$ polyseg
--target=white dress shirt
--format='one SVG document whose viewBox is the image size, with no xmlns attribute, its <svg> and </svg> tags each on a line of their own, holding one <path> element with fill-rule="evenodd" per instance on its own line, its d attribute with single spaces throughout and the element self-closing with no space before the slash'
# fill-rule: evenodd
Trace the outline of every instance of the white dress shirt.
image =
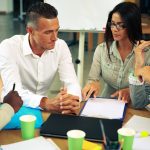
<svg viewBox="0 0 150 150">
<path fill-rule="evenodd" d="M 23 100 L 25 106 L 31 107 L 35 108 L 39 106 L 42 97 L 47 95 L 48 90 L 52 82 L 57 71 L 59 72 L 60 80 L 65 83 L 66 88 L 67 86 L 68 93 L 81 97 L 81 91 L 75 72 L 70 51 L 66 43 L 62 39 L 58 39 L 55 44 L 55 48 L 51 50 L 47 50 L 43 53 L 41 57 L 38 56 L 33 53 L 30 47 L 28 39 L 30 34 L 24 35 L 16 35 L 10 38 L 3 41 L 0 45 L 0 71 L 3 83 L 3 87 L 2 98 L 12 89 L 14 82 L 16 85 L 16 89 Z"/>
</svg>

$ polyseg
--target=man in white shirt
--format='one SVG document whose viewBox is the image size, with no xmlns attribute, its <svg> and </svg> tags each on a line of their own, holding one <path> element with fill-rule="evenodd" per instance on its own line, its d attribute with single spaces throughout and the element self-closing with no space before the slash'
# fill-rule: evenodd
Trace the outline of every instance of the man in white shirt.
<svg viewBox="0 0 150 150">
<path fill-rule="evenodd" d="M 26 29 L 28 33 L 25 35 L 16 35 L 10 38 L 3 41 L 0 45 L 0 71 L 4 86 L 3 88 L 2 97 L 4 97 L 10 90 L 14 82 L 16 85 L 16 89 L 24 102 L 24 106 L 35 108 L 40 108 L 47 111 L 53 112 L 60 112 L 64 114 L 69 113 L 75 113 L 79 108 L 80 104 L 79 99 L 81 99 L 81 92 L 79 84 L 75 73 L 69 48 L 65 42 L 57 37 L 58 32 L 59 28 L 59 22 L 57 16 L 57 10 L 52 6 L 46 3 L 40 2 L 42 3 L 37 3 L 31 6 L 28 11 L 26 17 Z M 47 93 L 57 71 L 59 72 L 60 80 L 64 83 L 67 90 L 64 90 L 58 94 L 55 98 L 48 98 Z"/>
</svg>

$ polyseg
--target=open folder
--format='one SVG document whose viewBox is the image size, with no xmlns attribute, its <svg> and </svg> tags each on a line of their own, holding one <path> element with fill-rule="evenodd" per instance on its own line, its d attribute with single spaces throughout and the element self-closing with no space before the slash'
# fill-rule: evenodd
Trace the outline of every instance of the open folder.
<svg viewBox="0 0 150 150">
<path fill-rule="evenodd" d="M 125 111 L 125 102 L 117 100 L 118 99 L 108 99 L 99 97 L 97 98 L 90 98 L 88 99 L 80 113 L 81 116 L 95 117 L 98 118 L 115 119 L 123 119 Z"/>
<path fill-rule="evenodd" d="M 122 121 L 117 119 L 103 119 L 87 117 L 79 116 L 68 115 L 56 114 L 51 114 L 47 120 L 45 121 L 41 127 L 40 132 L 41 135 L 45 136 L 54 137 L 67 138 L 67 134 L 66 136 L 67 131 L 74 129 L 76 129 L 83 130 L 86 134 L 86 139 L 92 141 L 98 141 L 102 142 L 103 140 L 103 138 L 101 128 L 99 121 L 101 120 L 103 123 L 105 129 L 106 135 L 109 140 L 116 141 L 118 140 L 117 131 L 118 129 L 122 127 Z"/>
</svg>

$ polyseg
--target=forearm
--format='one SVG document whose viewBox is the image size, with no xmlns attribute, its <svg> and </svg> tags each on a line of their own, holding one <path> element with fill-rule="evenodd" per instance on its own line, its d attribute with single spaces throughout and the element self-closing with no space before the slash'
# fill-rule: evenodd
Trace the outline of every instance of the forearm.
<svg viewBox="0 0 150 150">
<path fill-rule="evenodd" d="M 135 69 L 140 68 L 144 66 L 144 57 L 142 53 L 143 52 L 136 52 L 135 55 Z"/>
<path fill-rule="evenodd" d="M 41 109 L 45 110 L 43 111 L 52 112 L 61 112 L 60 107 L 60 100 L 56 98 L 48 99 L 50 98 L 44 97 L 43 97 L 40 102 L 40 105 L 39 105 Z"/>
<path fill-rule="evenodd" d="M 149 48 L 148 48 L 150 45 L 150 41 L 145 41 L 141 40 L 140 42 L 137 42 L 137 44 L 134 50 L 135 56 L 135 68 L 140 68 L 144 66 L 145 62 L 145 55 L 148 50 L 149 52 Z"/>
<path fill-rule="evenodd" d="M 144 81 L 149 82 L 150 84 L 150 66 L 144 66 L 144 67 L 139 70 L 138 69 L 137 75 L 139 75 L 143 77 Z"/>
<path fill-rule="evenodd" d="M 14 114 L 14 110 L 13 109 L 9 104 L 2 104 L 0 107 L 0 130 L 9 122 Z"/>
<path fill-rule="evenodd" d="M 50 105 L 48 109 L 48 101 L 49 101 L 47 97 L 43 97 L 40 102 L 40 103 L 39 107 L 44 110 L 46 111 L 50 111 L 51 110 L 51 106 Z"/>
</svg>

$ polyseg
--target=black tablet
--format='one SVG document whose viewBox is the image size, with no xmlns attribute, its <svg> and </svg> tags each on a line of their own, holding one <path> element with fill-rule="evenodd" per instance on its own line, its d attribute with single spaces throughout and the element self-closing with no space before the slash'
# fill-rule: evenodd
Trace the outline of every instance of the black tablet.
<svg viewBox="0 0 150 150">
<path fill-rule="evenodd" d="M 103 140 L 100 123 L 100 119 L 102 122 L 104 127 L 105 133 L 108 139 L 112 141 L 117 141 L 118 139 L 117 130 L 122 127 L 122 121 L 117 119 L 102 119 L 89 117 L 77 116 L 69 115 L 55 114 L 51 114 L 47 120 L 45 121 L 41 127 L 40 131 L 40 135 L 45 136 L 54 137 L 67 138 L 67 134 L 66 136 L 67 131 L 74 129 L 78 129 L 83 130 L 86 134 L 85 140 L 86 139 L 92 141 L 98 141 L 102 142 Z"/>
</svg>

